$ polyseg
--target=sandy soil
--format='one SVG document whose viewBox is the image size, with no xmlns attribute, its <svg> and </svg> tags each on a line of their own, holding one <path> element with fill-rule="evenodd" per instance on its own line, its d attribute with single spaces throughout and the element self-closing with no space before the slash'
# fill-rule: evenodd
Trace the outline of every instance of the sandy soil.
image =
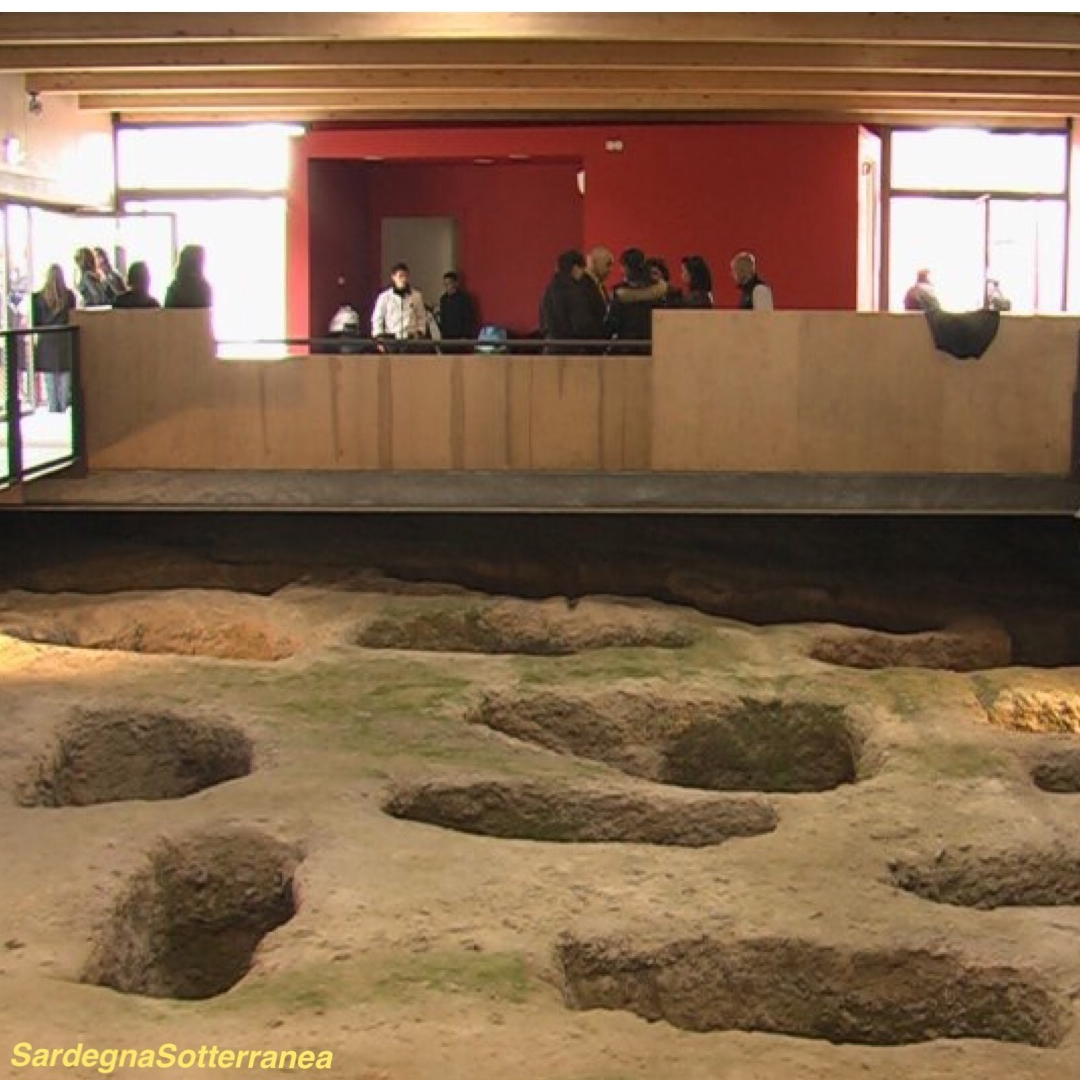
<svg viewBox="0 0 1080 1080">
<path fill-rule="evenodd" d="M 956 622 L 940 639 L 855 641 L 850 667 L 843 647 L 853 630 L 818 624 L 751 626 L 645 601 L 498 601 L 457 589 L 385 592 L 294 585 L 267 596 L 188 590 L 103 595 L 0 593 L 0 1052 L 0 1075 L 17 1079 L 101 1076 L 98 1068 L 12 1066 L 14 1045 L 332 1050 L 331 1072 L 254 1069 L 255 1075 L 328 1075 L 343 1080 L 864 1080 L 1070 1080 L 1080 1058 L 1080 669 L 964 668 L 1009 657 L 999 628 Z M 848 749 L 850 767 L 822 791 L 730 780 L 790 769 L 792 748 L 821 716 Z M 668 764 L 689 747 L 712 761 L 730 752 L 758 770 L 703 769 L 709 793 L 674 785 Z M 115 1077 L 205 1078 L 243 1075 L 245 1070 L 117 1068 Z M 510 707 L 516 726 L 483 722 L 490 701 Z"/>
</svg>

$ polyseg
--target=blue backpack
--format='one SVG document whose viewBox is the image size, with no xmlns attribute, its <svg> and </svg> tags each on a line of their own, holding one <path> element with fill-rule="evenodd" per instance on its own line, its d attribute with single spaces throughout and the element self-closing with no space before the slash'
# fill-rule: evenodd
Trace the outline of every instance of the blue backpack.
<svg viewBox="0 0 1080 1080">
<path fill-rule="evenodd" d="M 504 343 L 508 340 L 508 333 L 504 327 L 492 325 L 485 325 L 480 330 L 478 335 L 476 351 L 480 353 L 507 353 L 508 349 Z"/>
</svg>

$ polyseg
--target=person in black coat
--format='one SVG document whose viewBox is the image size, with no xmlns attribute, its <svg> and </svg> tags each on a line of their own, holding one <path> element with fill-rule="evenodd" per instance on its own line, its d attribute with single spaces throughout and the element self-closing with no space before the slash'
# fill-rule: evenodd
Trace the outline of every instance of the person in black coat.
<svg viewBox="0 0 1080 1080">
<path fill-rule="evenodd" d="M 50 412 L 63 413 L 71 404 L 71 341 L 69 335 L 58 333 L 37 334 L 35 357 L 35 368 L 44 374 Z M 58 327 L 68 325 L 76 303 L 75 295 L 67 286 L 61 267 L 55 263 L 48 268 L 44 289 L 31 295 L 31 322 L 34 327 Z"/>
<path fill-rule="evenodd" d="M 543 337 L 551 341 L 577 341 L 589 339 L 591 322 L 587 296 L 580 284 L 585 273 L 585 258 L 580 251 L 573 249 L 561 253 L 557 261 L 557 270 L 543 296 L 540 308 L 540 327 Z M 557 354 L 567 351 L 563 346 L 549 346 L 544 352 Z"/>
<path fill-rule="evenodd" d="M 204 248 L 196 244 L 183 247 L 179 257 L 174 278 L 168 287 L 164 303 L 165 308 L 209 308 L 212 303 L 212 289 L 203 274 L 205 255 Z"/>
<path fill-rule="evenodd" d="M 160 307 L 159 301 L 150 294 L 150 273 L 147 264 L 141 261 L 136 261 L 131 264 L 128 271 L 127 290 L 119 294 L 113 303 L 113 308 L 144 309 L 156 309 Z"/>
<path fill-rule="evenodd" d="M 470 295 L 461 288 L 459 276 L 455 271 L 448 271 L 443 277 L 444 292 L 439 300 L 438 321 L 441 337 L 445 340 L 474 340 L 478 332 L 477 318 L 474 304 Z M 461 347 L 451 347 L 443 351 L 458 351 Z"/>
<path fill-rule="evenodd" d="M 613 348 L 616 352 L 647 353 L 652 336 L 652 311 L 667 294 L 668 286 L 663 280 L 656 282 L 649 273 L 644 254 L 640 249 L 632 248 L 621 253 L 620 260 L 625 275 L 624 279 L 615 289 L 608 313 L 606 328 L 609 336 L 622 342 L 637 343 Z"/>
</svg>

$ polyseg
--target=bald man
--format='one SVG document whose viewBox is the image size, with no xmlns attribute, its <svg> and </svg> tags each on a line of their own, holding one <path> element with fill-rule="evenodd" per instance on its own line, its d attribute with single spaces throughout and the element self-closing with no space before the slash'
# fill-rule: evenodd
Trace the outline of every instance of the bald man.
<svg viewBox="0 0 1080 1080">
<path fill-rule="evenodd" d="M 772 289 L 758 276 L 755 256 L 749 252 L 739 252 L 732 260 L 731 267 L 732 276 L 740 291 L 739 310 L 771 311 L 775 310 Z"/>
<path fill-rule="evenodd" d="M 585 295 L 589 310 L 589 338 L 600 339 L 606 336 L 604 327 L 607 314 L 609 299 L 604 281 L 609 277 L 614 264 L 614 257 L 611 251 L 603 246 L 596 246 L 589 251 L 586 260 L 586 272 L 581 281 L 581 287 Z"/>
</svg>

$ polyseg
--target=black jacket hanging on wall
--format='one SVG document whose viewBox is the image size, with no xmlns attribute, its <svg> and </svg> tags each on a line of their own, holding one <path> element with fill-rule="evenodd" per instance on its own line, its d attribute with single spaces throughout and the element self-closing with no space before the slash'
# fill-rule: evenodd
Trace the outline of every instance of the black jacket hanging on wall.
<svg viewBox="0 0 1080 1080">
<path fill-rule="evenodd" d="M 955 313 L 927 310 L 925 314 L 935 347 L 956 357 L 964 359 L 982 357 L 994 340 L 1000 326 L 1000 313 L 995 310 L 982 310 L 964 313 Z"/>
</svg>

